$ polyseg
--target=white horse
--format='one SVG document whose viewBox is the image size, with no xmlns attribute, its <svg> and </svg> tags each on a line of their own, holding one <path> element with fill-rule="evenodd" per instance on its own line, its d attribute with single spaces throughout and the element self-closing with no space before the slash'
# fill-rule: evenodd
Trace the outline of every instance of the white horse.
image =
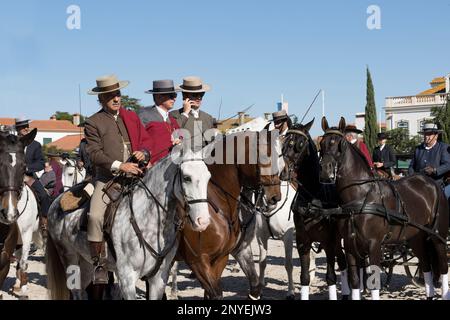
<svg viewBox="0 0 450 320">
<path fill-rule="evenodd" d="M 64 190 L 65 191 L 76 185 L 80 183 L 84 180 L 86 176 L 86 172 L 85 168 L 78 166 L 75 160 L 68 158 L 59 162 L 63 165 L 62 172 L 62 182 Z"/>
<path fill-rule="evenodd" d="M 6 184 L 2 182 L 0 186 L 2 190 L 1 197 L 0 223 L 8 225 L 17 223 L 19 231 L 19 235 L 22 245 L 20 249 L 14 253 L 18 261 L 16 274 L 17 276 L 16 282 L 13 288 L 13 293 L 17 295 L 21 298 L 27 298 L 27 280 L 28 258 L 32 240 L 38 247 L 42 247 L 42 237 L 40 232 L 38 214 L 38 208 L 37 201 L 33 192 L 30 187 L 23 183 L 23 179 L 25 171 L 25 161 L 24 148 L 35 139 L 37 131 L 36 129 L 25 136 L 19 138 L 13 135 L 0 135 L 1 153 L 0 151 L 2 165 L 0 174 L 2 179 Z"/>
<path fill-rule="evenodd" d="M 210 221 L 207 199 L 207 186 L 210 178 L 210 174 L 204 161 L 202 152 L 194 153 L 188 150 L 182 155 L 178 147 L 171 155 L 158 162 L 145 176 L 129 195 L 125 195 L 118 208 L 111 232 L 111 237 L 116 256 L 115 260 L 108 246 L 107 269 L 116 273 L 122 294 L 125 299 L 136 299 L 136 281 L 146 277 L 149 282 L 149 299 L 162 299 L 169 274 L 170 267 L 178 247 L 177 234 L 186 219 L 192 224 L 194 230 L 201 232 L 206 229 Z M 51 206 L 48 216 L 49 234 L 47 248 L 47 264 L 48 286 L 52 299 L 64 299 L 70 297 L 66 282 L 66 272 L 79 266 L 81 271 L 80 285 L 71 287 L 72 298 L 83 298 L 83 290 L 91 283 L 93 268 L 86 233 L 77 230 L 82 208 L 68 215 L 61 212 L 58 198 Z"/>
</svg>

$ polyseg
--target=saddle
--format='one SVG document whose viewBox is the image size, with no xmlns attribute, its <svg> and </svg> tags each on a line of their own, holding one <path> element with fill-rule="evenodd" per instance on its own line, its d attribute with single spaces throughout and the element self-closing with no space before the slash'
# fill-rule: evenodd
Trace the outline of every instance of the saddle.
<svg viewBox="0 0 450 320">
<path fill-rule="evenodd" d="M 94 189 L 90 191 L 88 190 L 92 188 L 87 187 L 90 183 L 93 188 L 92 183 L 85 181 L 81 183 L 74 186 L 64 193 L 60 200 L 60 207 L 64 213 L 69 213 L 74 211 L 82 207 L 89 201 Z"/>
</svg>

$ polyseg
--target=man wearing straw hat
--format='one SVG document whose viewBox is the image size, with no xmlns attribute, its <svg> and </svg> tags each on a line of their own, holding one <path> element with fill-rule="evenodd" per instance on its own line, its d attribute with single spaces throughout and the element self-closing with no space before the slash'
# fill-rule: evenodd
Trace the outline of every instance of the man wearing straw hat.
<svg viewBox="0 0 450 320">
<path fill-rule="evenodd" d="M 183 96 L 183 108 L 170 113 L 176 120 L 181 128 L 186 130 L 190 133 L 193 150 L 198 150 L 207 144 L 209 137 L 204 136 L 206 131 L 214 128 L 214 120 L 212 116 L 200 109 L 205 93 L 210 90 L 210 86 L 206 84 L 198 77 L 191 76 L 183 79 L 183 84 L 179 86 L 181 89 Z"/>
<path fill-rule="evenodd" d="M 422 173 L 432 178 L 440 185 L 444 188 L 444 177 L 446 173 L 450 171 L 450 159 L 449 146 L 442 142 L 438 141 L 438 137 L 442 130 L 439 130 L 436 124 L 432 123 L 425 123 L 422 131 L 418 133 L 424 135 L 424 142 L 415 149 L 414 155 L 409 167 L 409 174 L 418 173 Z M 450 198 L 450 185 L 445 188 L 446 197 Z"/>
<path fill-rule="evenodd" d="M 177 97 L 177 92 L 180 91 L 179 87 L 175 88 L 172 80 L 158 80 L 153 82 L 153 88 L 144 93 L 152 94 L 155 103 L 156 104 L 150 107 L 141 108 L 137 113 L 144 125 L 149 136 L 158 138 L 151 140 L 151 144 L 152 164 L 154 164 L 167 155 L 173 146 L 180 143 L 181 141 L 177 136 L 176 130 L 180 128 L 176 120 L 168 113 L 173 107 Z"/>
<path fill-rule="evenodd" d="M 274 124 L 275 129 L 279 130 L 280 137 L 284 137 L 289 129 L 290 129 L 292 125 L 292 121 L 288 115 L 287 114 L 286 110 L 281 110 L 276 112 L 272 113 L 272 116 Z"/>
<path fill-rule="evenodd" d="M 103 192 L 104 185 L 113 178 L 114 174 L 123 173 L 136 175 L 143 174 L 137 163 L 126 162 L 132 154 L 137 161 L 149 160 L 150 140 L 140 120 L 136 114 L 123 108 L 121 104 L 121 90 L 129 85 L 129 81 L 120 81 L 113 75 L 97 78 L 97 87 L 89 91 L 89 95 L 98 95 L 98 100 L 102 107 L 100 111 L 88 118 L 85 124 L 85 135 L 87 143 L 87 151 L 95 169 L 95 188 L 91 199 L 88 226 L 88 239 L 90 246 L 92 259 L 95 266 L 93 284 L 105 284 L 109 281 L 105 267 L 105 253 L 103 231 L 104 215 L 110 199 Z"/>
</svg>

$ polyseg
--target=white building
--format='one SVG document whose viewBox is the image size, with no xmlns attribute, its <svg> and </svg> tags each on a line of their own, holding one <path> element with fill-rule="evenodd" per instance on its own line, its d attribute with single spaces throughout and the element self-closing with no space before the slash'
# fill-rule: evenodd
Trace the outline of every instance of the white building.
<svg viewBox="0 0 450 320">
<path fill-rule="evenodd" d="M 83 132 L 83 128 L 79 127 L 73 123 L 67 120 L 57 120 L 53 117 L 49 120 L 36 120 L 30 121 L 29 125 L 31 129 L 37 128 L 38 130 L 35 140 L 39 142 L 43 146 L 52 142 L 56 141 L 69 135 L 78 135 Z M 12 131 L 15 121 L 13 118 L 0 118 L 0 125 L 9 126 Z M 79 124 L 79 115 L 75 114 L 74 117 L 74 122 Z"/>
<path fill-rule="evenodd" d="M 426 120 L 432 120 L 431 112 L 432 108 L 445 106 L 450 90 L 450 73 L 446 76 L 433 79 L 430 83 L 431 88 L 416 95 L 410 96 L 388 97 L 386 98 L 385 113 L 387 130 L 399 128 L 405 128 L 409 130 L 410 136 L 415 136 L 420 130 Z"/>
</svg>

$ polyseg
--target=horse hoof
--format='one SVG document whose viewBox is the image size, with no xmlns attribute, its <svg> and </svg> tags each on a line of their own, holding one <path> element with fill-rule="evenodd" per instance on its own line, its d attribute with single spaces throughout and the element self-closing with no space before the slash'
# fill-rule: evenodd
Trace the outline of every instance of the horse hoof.
<svg viewBox="0 0 450 320">
<path fill-rule="evenodd" d="M 27 295 L 22 295 L 24 296 L 20 296 L 19 295 L 18 300 L 29 300 L 29 296 Z"/>
<path fill-rule="evenodd" d="M 342 300 L 349 300 L 349 295 L 342 295 L 341 301 Z"/>
<path fill-rule="evenodd" d="M 261 300 L 261 296 L 257 297 L 255 297 L 250 294 L 249 294 L 247 298 L 249 300 L 253 301 L 257 301 Z"/>
<path fill-rule="evenodd" d="M 240 271 L 240 269 L 238 268 L 233 268 L 231 271 L 231 273 L 239 273 Z"/>
<path fill-rule="evenodd" d="M 287 295 L 286 300 L 295 300 L 295 295 Z"/>
</svg>

